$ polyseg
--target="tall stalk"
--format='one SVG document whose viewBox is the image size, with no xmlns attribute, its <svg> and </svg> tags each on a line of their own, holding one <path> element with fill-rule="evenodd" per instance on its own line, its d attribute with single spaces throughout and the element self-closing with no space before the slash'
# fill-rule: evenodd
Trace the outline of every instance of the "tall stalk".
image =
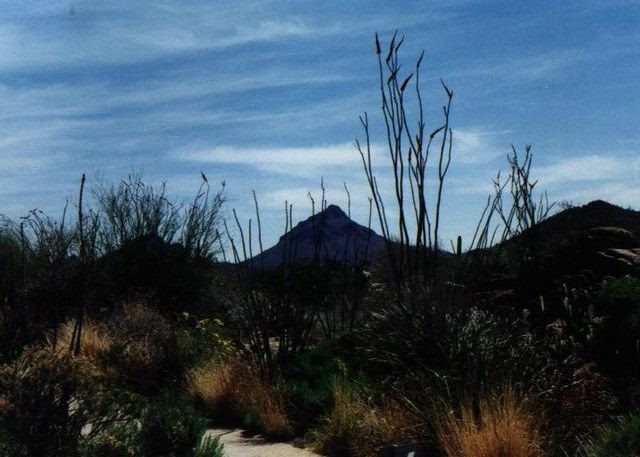
<svg viewBox="0 0 640 457">
<path fill-rule="evenodd" d="M 438 241 L 440 228 L 444 186 L 451 161 L 453 131 L 450 126 L 450 118 L 453 92 L 441 81 L 446 97 L 446 103 L 442 106 L 443 118 L 442 124 L 427 134 L 425 125 L 423 100 L 420 85 L 420 72 L 424 54 L 419 55 L 414 71 L 408 75 L 401 75 L 401 66 L 399 62 L 399 52 L 405 37 L 398 39 L 395 32 L 383 59 L 381 41 L 376 33 L 375 42 L 378 65 L 379 88 L 386 140 L 386 147 L 393 174 L 393 195 L 398 222 L 397 231 L 391 231 L 389 224 L 389 216 L 373 165 L 370 127 L 367 113 L 359 117 L 364 131 L 365 143 L 356 140 L 356 146 L 361 158 L 365 175 L 383 236 L 386 240 L 387 251 L 395 281 L 399 290 L 410 279 L 421 273 L 424 281 L 428 283 L 435 275 L 439 248 Z M 437 170 L 435 189 L 430 191 L 428 187 L 427 168 L 432 150 L 435 146 Z M 417 119 L 409 120 L 407 112 L 408 108 L 407 93 L 413 79 Z M 399 240 L 392 241 L 396 234 Z"/>
</svg>

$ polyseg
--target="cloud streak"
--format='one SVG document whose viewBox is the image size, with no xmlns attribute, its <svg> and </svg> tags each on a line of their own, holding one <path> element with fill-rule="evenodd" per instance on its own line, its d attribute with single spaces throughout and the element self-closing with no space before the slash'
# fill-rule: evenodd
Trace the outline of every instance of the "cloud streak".
<svg viewBox="0 0 640 457">
<path fill-rule="evenodd" d="M 500 131 L 477 128 L 457 128 L 453 130 L 453 159 L 456 163 L 466 165 L 477 165 L 492 162 L 497 158 L 505 155 L 504 144 L 500 143 L 496 140 L 512 133 L 509 129 Z"/>
<path fill-rule="evenodd" d="M 298 147 L 271 147 L 251 148 L 231 146 L 217 146 L 212 148 L 188 151 L 176 151 L 169 156 L 175 160 L 192 162 L 204 164 L 215 164 L 240 165 L 284 173 L 291 173 L 298 174 L 301 169 L 312 169 L 316 170 L 323 167 L 347 167 L 360 166 L 360 159 L 354 148 L 353 144 L 346 143 L 326 146 Z"/>
<path fill-rule="evenodd" d="M 563 186 L 567 183 L 580 183 L 596 181 L 616 181 L 637 179 L 640 175 L 640 158 L 637 154 L 619 153 L 617 154 L 594 154 L 564 158 L 553 161 L 553 163 L 535 168 L 535 173 L 540 179 L 541 185 L 552 186 Z"/>
</svg>

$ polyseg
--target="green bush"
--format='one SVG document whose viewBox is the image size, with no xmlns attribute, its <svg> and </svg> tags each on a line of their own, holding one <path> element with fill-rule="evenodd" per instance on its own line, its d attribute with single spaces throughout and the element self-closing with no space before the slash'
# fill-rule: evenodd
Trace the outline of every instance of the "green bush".
<svg viewBox="0 0 640 457">
<path fill-rule="evenodd" d="M 286 386 L 288 397 L 290 414 L 297 428 L 297 432 L 302 433 L 317 423 L 320 417 L 333 402 L 335 378 L 345 374 L 345 366 L 339 358 L 335 356 L 333 348 L 327 344 L 299 354 L 292 361 L 286 372 Z"/>
<path fill-rule="evenodd" d="M 178 315 L 177 324 L 174 330 L 178 354 L 183 365 L 194 367 L 214 358 L 223 358 L 232 354 L 233 348 L 232 342 L 226 335 L 223 322 L 218 318 L 211 318 L 201 317 L 185 312 Z"/>
<path fill-rule="evenodd" d="M 81 457 L 138 457 L 140 454 L 140 432 L 139 423 L 134 420 L 130 420 L 121 423 L 113 424 L 107 429 L 94 437 L 86 441 L 81 447 Z"/>
<path fill-rule="evenodd" d="M 80 454 L 84 457 L 134 457 L 140 455 L 140 422 L 138 418 L 148 403 L 144 397 L 112 385 L 93 385 L 83 396 L 80 403 L 87 412 L 90 426 L 85 430 L 80 445 Z"/>
<path fill-rule="evenodd" d="M 183 400 L 170 395 L 163 395 L 152 403 L 143 411 L 141 419 L 141 451 L 144 456 L 166 457 L 192 457 L 206 429 L 206 420 L 199 415 L 191 405 Z"/>
<path fill-rule="evenodd" d="M 616 426 L 606 428 L 590 448 L 588 453 L 589 457 L 640 457 L 640 413 L 637 412 L 626 417 Z"/>
<path fill-rule="evenodd" d="M 603 282 L 597 296 L 598 314 L 606 316 L 603 324 L 596 334 L 595 348 L 599 363 L 614 374 L 640 376 L 640 306 L 640 278 L 624 277 Z"/>
<path fill-rule="evenodd" d="M 165 394 L 147 403 L 145 399 L 135 394 L 116 389 L 106 390 L 103 396 L 95 396 L 97 402 L 104 406 L 95 408 L 92 415 L 96 424 L 82 441 L 80 456 L 86 457 L 164 457 L 218 456 L 214 452 L 222 446 L 216 447 L 217 442 L 201 439 L 206 428 L 206 422 L 194 409 L 191 405 L 180 398 Z M 110 397 L 112 408 L 105 403 Z"/>
</svg>

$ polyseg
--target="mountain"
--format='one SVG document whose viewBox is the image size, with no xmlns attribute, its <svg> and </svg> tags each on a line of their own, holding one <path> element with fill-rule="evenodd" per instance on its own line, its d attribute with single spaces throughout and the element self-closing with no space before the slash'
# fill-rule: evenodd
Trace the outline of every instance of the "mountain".
<svg viewBox="0 0 640 457">
<path fill-rule="evenodd" d="M 353 221 L 337 205 L 329 205 L 326 209 L 297 224 L 293 229 L 281 236 L 277 244 L 248 260 L 251 266 L 272 269 L 287 264 L 317 261 L 324 262 L 333 261 L 351 264 L 363 263 L 375 257 L 384 245 L 385 241 L 383 237 L 377 234 L 372 230 Z"/>
</svg>

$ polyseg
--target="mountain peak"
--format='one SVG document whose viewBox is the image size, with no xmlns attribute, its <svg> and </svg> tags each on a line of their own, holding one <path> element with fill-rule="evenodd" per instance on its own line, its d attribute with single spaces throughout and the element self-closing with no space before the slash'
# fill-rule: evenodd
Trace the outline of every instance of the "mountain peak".
<svg viewBox="0 0 640 457">
<path fill-rule="evenodd" d="M 356 264 L 368 261 L 384 246 L 384 238 L 377 234 L 372 230 L 355 222 L 337 205 L 331 204 L 321 211 L 300 222 L 292 229 L 280 237 L 278 243 L 250 260 L 252 265 L 270 269 L 290 263 L 314 261 L 333 261 L 351 264 Z"/>
<path fill-rule="evenodd" d="M 335 217 L 342 217 L 349 218 L 346 214 L 339 206 L 334 204 L 331 204 L 327 206 L 323 212 L 326 216 L 327 215 Z"/>
</svg>

